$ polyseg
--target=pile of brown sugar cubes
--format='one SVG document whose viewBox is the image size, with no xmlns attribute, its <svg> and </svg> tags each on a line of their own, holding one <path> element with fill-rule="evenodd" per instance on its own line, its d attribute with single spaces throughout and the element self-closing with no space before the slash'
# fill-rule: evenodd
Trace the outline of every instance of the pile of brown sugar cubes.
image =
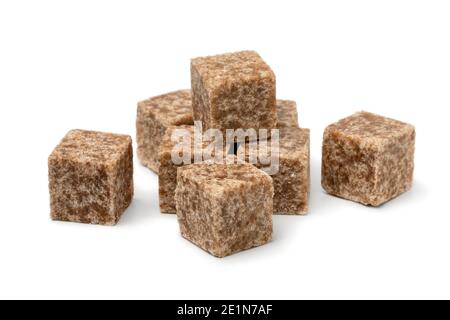
<svg viewBox="0 0 450 320">
<path fill-rule="evenodd" d="M 287 100 L 277 100 L 275 75 L 267 63 L 253 50 L 199 58 L 191 60 L 191 89 L 177 91 L 148 99 L 139 103 L 136 121 L 138 156 L 141 163 L 159 175 L 159 200 L 161 213 L 177 214 L 182 236 L 216 257 L 222 257 L 268 243 L 272 238 L 274 214 L 303 215 L 307 213 L 310 184 L 310 130 L 299 127 L 296 102 Z M 323 144 L 322 187 L 330 194 L 367 205 L 378 206 L 411 189 L 413 179 L 415 130 L 411 125 L 366 112 L 359 112 L 325 128 Z M 133 199 L 133 162 L 132 142 L 129 136 L 78 130 L 73 130 L 68 133 L 49 157 L 49 179 L 51 202 L 51 218 L 56 220 L 109 225 L 115 225 Z M 210 151 L 211 141 L 198 141 L 198 132 L 202 138 L 209 131 L 222 140 L 211 153 L 212 158 L 205 158 L 206 150 Z M 245 132 L 244 137 L 237 138 L 236 132 Z M 261 157 L 263 149 L 268 150 L 267 157 Z M 276 162 L 275 170 L 267 169 Z M 255 136 L 248 132 L 261 133 Z"/>
</svg>

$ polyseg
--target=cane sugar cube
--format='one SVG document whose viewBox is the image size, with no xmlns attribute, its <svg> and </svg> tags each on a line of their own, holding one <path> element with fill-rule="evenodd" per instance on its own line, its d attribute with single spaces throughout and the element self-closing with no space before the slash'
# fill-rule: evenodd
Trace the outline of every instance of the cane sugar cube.
<svg viewBox="0 0 450 320">
<path fill-rule="evenodd" d="M 274 214 L 287 215 L 303 215 L 307 214 L 309 205 L 310 183 L 310 130 L 301 128 L 290 127 L 279 129 L 279 141 L 278 145 L 274 143 L 273 139 L 266 142 L 267 144 L 263 146 L 263 141 L 248 142 L 240 146 L 237 153 L 237 157 L 255 165 L 256 167 L 267 171 L 272 176 L 274 187 Z"/>
<path fill-rule="evenodd" d="M 322 175 L 322 186 L 330 194 L 367 205 L 378 206 L 390 200 L 411 189 L 413 181 L 415 138 L 415 128 L 411 125 L 402 122 L 366 112 L 359 112 L 327 127 L 324 133 L 323 144 Z"/>
<path fill-rule="evenodd" d="M 204 160 L 211 160 L 209 159 L 204 159 L 204 153 L 209 152 L 208 146 L 212 143 L 203 141 L 195 148 L 194 130 L 194 126 L 179 126 L 168 128 L 160 146 L 159 159 L 160 165 L 159 174 L 159 201 L 161 213 L 176 213 L 175 192 L 177 184 L 177 168 L 194 163 L 197 157 L 201 163 Z M 172 137 L 175 131 L 182 129 L 187 136 L 185 141 L 190 145 L 184 151 L 183 148 L 176 149 L 176 144 L 180 142 L 172 139 Z M 209 154 L 213 157 L 218 157 L 219 161 L 225 162 L 226 160 L 225 156 L 231 152 L 230 147 L 222 143 L 223 152 L 218 154 L 217 150 L 213 149 Z M 177 154 L 177 157 L 186 159 L 188 163 L 178 161 L 175 163 L 172 157 L 174 150 Z M 181 136 L 176 139 L 182 138 Z M 183 153 L 187 150 L 186 154 Z"/>
<path fill-rule="evenodd" d="M 310 183 L 310 130 L 291 127 L 280 129 L 280 134 L 279 155 L 280 159 L 279 166 L 279 172 L 272 176 L 274 183 L 275 192 L 274 201 L 274 213 L 278 214 L 299 215 L 305 215 L 308 211 L 309 205 Z"/>
<path fill-rule="evenodd" d="M 189 151 L 192 154 L 186 155 L 182 154 L 182 150 L 178 151 L 180 157 L 188 157 L 190 162 L 189 164 L 193 162 L 194 158 L 193 149 L 194 137 L 193 139 L 194 130 L 194 126 L 182 126 L 178 127 L 172 127 L 168 128 L 162 140 L 159 151 L 159 160 L 160 166 L 158 175 L 159 179 L 159 204 L 161 213 L 176 213 L 175 195 L 175 191 L 177 183 L 177 168 L 185 165 L 184 162 L 175 164 L 172 158 L 172 153 L 176 142 L 172 140 L 172 136 L 175 130 L 180 129 L 184 130 L 188 133 Z"/>
<path fill-rule="evenodd" d="M 255 51 L 243 51 L 241 52 L 192 59 L 191 64 L 192 103 L 194 120 L 202 121 L 205 130 L 213 128 L 222 130 L 225 134 L 226 129 L 253 129 L 257 130 L 261 128 L 268 129 L 275 128 L 277 124 L 276 95 L 275 76 L 271 69 Z"/>
<path fill-rule="evenodd" d="M 273 189 L 272 178 L 251 164 L 196 164 L 182 167 L 178 169 L 178 181 L 176 192 L 177 215 L 182 236 L 206 251 L 217 257 L 224 257 L 240 251 L 263 245 L 272 240 L 273 225 L 272 221 L 273 201 Z"/>
<path fill-rule="evenodd" d="M 133 157 L 131 137 L 122 135 L 79 130 L 74 130 L 69 132 L 49 157 L 49 185 L 51 204 L 51 218 L 55 220 L 104 225 L 115 225 L 131 202 L 133 197 Z"/>
<path fill-rule="evenodd" d="M 138 103 L 137 119 L 136 124 L 137 133 L 138 157 L 141 163 L 156 173 L 158 173 L 159 167 L 158 154 L 161 141 L 167 128 L 171 126 L 188 125 L 193 125 L 192 110 L 192 100 L 190 90 L 182 90 L 155 97 L 154 97 Z"/>
<path fill-rule="evenodd" d="M 295 101 L 287 100 L 280 100 L 280 99 L 276 101 L 278 121 L 277 128 L 292 127 L 299 127 L 298 120 L 298 116 L 297 105 Z"/>
</svg>

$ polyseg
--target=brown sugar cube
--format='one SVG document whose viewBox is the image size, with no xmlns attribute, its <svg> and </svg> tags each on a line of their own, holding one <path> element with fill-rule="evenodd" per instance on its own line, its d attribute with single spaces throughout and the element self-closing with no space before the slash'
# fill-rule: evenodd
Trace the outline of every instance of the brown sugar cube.
<svg viewBox="0 0 450 320">
<path fill-rule="evenodd" d="M 69 132 L 49 157 L 49 185 L 51 204 L 51 218 L 55 220 L 106 225 L 115 225 L 131 202 L 133 197 L 133 157 L 131 136 L 79 130 L 74 130 Z"/>
<path fill-rule="evenodd" d="M 280 129 L 279 155 L 279 172 L 272 176 L 274 183 L 275 192 L 274 201 L 274 213 L 279 214 L 302 215 L 306 214 L 308 210 L 310 187 L 310 129 L 293 128 L 284 128 Z"/>
<path fill-rule="evenodd" d="M 276 128 L 277 122 L 275 75 L 271 69 L 255 51 L 243 51 L 241 52 L 224 54 L 215 56 L 196 58 L 191 61 L 191 72 L 192 100 L 194 120 L 202 121 L 205 130 L 213 128 L 222 130 L 224 133 L 226 129 L 253 129 L 257 130 L 261 128 L 267 129 Z"/>
<path fill-rule="evenodd" d="M 261 169 L 270 169 L 270 173 L 273 180 L 274 188 L 274 214 L 287 215 L 305 215 L 308 211 L 310 187 L 310 129 L 290 127 L 292 128 L 281 128 L 279 131 L 279 143 L 278 148 L 270 139 L 267 143 L 268 151 L 261 151 L 261 141 L 257 142 L 247 142 L 244 149 L 243 145 L 240 146 L 237 153 L 238 158 L 243 159 Z M 278 155 L 279 161 L 277 170 L 275 167 L 272 158 L 275 151 Z M 265 163 L 267 160 L 262 161 L 261 155 L 265 155 L 269 156 L 270 164 Z"/>
<path fill-rule="evenodd" d="M 138 103 L 137 118 L 136 125 L 137 133 L 138 157 L 143 165 L 147 167 L 158 174 L 159 167 L 158 154 L 160 144 L 167 128 L 171 126 L 186 125 L 193 125 L 191 90 L 182 90 L 155 97 L 149 99 Z"/>
<path fill-rule="evenodd" d="M 277 100 L 276 103 L 277 109 L 278 121 L 277 128 L 292 127 L 298 127 L 298 116 L 297 105 L 295 101 L 285 100 Z"/>
<path fill-rule="evenodd" d="M 237 252 L 265 244 L 272 239 L 273 225 L 272 221 L 273 199 L 273 189 L 272 178 L 251 164 L 196 164 L 182 167 L 178 169 L 178 182 L 176 193 L 177 215 L 182 236 L 213 255 L 217 257 L 224 257 Z"/>
<path fill-rule="evenodd" d="M 175 144 L 172 140 L 172 135 L 175 129 L 186 129 L 190 134 L 190 143 L 193 144 L 193 140 L 194 126 L 181 126 L 179 127 L 172 127 L 168 128 L 162 140 L 159 151 L 159 161 L 160 165 L 158 174 L 159 178 L 159 204 L 161 213 L 176 213 L 175 193 L 177 182 L 177 168 L 183 166 L 183 163 L 175 164 L 172 159 L 172 152 Z M 191 145 L 191 154 L 189 157 L 191 162 L 194 160 L 193 145 Z"/>
<path fill-rule="evenodd" d="M 414 127 L 405 123 L 366 112 L 359 112 L 327 127 L 324 133 L 322 168 L 322 186 L 330 194 L 367 205 L 378 206 L 407 191 L 412 187 L 414 163 L 415 135 Z"/>
<path fill-rule="evenodd" d="M 159 176 L 159 200 L 161 213 L 176 213 L 175 192 L 177 184 L 177 168 L 186 165 L 183 163 L 175 164 L 172 158 L 172 152 L 175 146 L 176 142 L 172 141 L 172 135 L 176 129 L 185 129 L 189 135 L 190 151 L 189 160 L 190 160 L 189 164 L 194 163 L 196 153 L 203 157 L 203 151 L 207 148 L 210 143 L 206 142 L 202 143 L 200 150 L 194 147 L 194 126 L 179 126 L 177 127 L 172 127 L 168 128 L 160 146 L 159 159 L 160 163 Z M 224 146 L 223 155 L 217 155 L 222 157 L 230 153 L 230 146 Z M 180 151 L 180 157 L 186 156 Z M 214 151 L 211 156 L 217 156 Z"/>
</svg>

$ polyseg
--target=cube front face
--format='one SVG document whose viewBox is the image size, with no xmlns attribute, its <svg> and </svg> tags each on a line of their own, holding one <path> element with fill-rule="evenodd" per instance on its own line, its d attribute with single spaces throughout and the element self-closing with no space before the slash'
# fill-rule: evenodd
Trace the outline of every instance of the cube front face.
<svg viewBox="0 0 450 320">
<path fill-rule="evenodd" d="M 415 131 L 412 127 L 410 130 L 383 146 L 382 154 L 379 160 L 379 165 L 377 173 L 377 186 L 376 191 L 378 196 L 377 198 L 376 205 L 382 204 L 390 199 L 394 198 L 411 189 L 413 184 L 414 162 L 415 140 Z"/>
<path fill-rule="evenodd" d="M 298 114 L 297 105 L 295 101 L 285 100 L 276 100 L 277 109 L 277 113 L 278 121 L 277 126 L 278 128 L 293 127 L 299 127 L 298 118 Z"/>
<path fill-rule="evenodd" d="M 177 168 L 181 167 L 184 164 L 174 164 L 172 157 L 172 152 L 175 145 L 171 138 L 175 129 L 183 129 L 190 134 L 191 150 L 193 152 L 192 147 L 194 140 L 193 136 L 194 132 L 194 126 L 183 126 L 175 127 L 173 126 L 168 128 L 162 140 L 159 151 L 159 162 L 160 164 L 158 178 L 159 188 L 159 204 L 161 213 L 176 213 L 175 192 L 177 184 Z M 194 155 L 191 153 L 191 162 L 193 159 Z M 180 156 L 184 156 L 184 154 L 179 154 Z"/>
<path fill-rule="evenodd" d="M 172 214 L 176 213 L 175 191 L 177 184 L 177 169 L 186 164 L 175 164 L 172 159 L 172 152 L 175 145 L 171 138 L 174 130 L 181 129 L 186 130 L 185 132 L 189 134 L 191 146 L 190 163 L 193 163 L 196 157 L 196 154 L 203 157 L 203 152 L 206 152 L 210 142 L 208 141 L 203 141 L 201 148 L 194 147 L 194 126 L 174 126 L 168 128 L 163 138 L 159 151 L 159 160 L 160 164 L 159 171 L 159 201 L 161 213 L 168 213 Z M 231 146 L 224 146 L 223 155 L 227 155 Z M 185 157 L 186 155 L 178 149 L 178 156 Z M 211 155 L 213 156 L 217 155 L 217 150 L 213 150 Z"/>
<path fill-rule="evenodd" d="M 287 128 L 280 128 L 280 172 L 273 177 L 275 190 L 274 205 L 274 212 L 278 214 L 297 215 L 305 215 L 308 211 L 309 205 L 310 183 L 310 130 L 302 128 L 289 127 Z"/>
<path fill-rule="evenodd" d="M 181 90 L 148 99 L 138 103 L 136 126 L 138 150 L 137 149 L 138 157 L 141 163 L 156 173 L 158 173 L 159 167 L 159 163 L 158 154 L 160 145 L 166 130 L 169 126 L 193 125 L 192 108 L 192 103 L 191 90 Z"/>
<path fill-rule="evenodd" d="M 276 175 L 273 176 L 274 187 L 275 191 L 274 202 L 274 213 L 282 215 L 303 215 L 307 214 L 309 206 L 310 175 L 309 160 L 309 154 L 308 157 L 303 159 L 280 159 L 280 172 Z"/>
<path fill-rule="evenodd" d="M 367 205 L 378 206 L 394 198 L 407 191 L 412 187 L 414 163 L 415 130 L 412 126 L 401 122 L 368 113 L 364 112 L 356 114 L 328 127 L 324 132 L 322 167 L 322 186 L 330 194 Z"/>
<path fill-rule="evenodd" d="M 51 159 L 49 163 L 50 169 L 49 173 L 50 181 L 51 207 L 51 216 L 53 220 L 95 224 L 99 224 L 112 225 L 117 223 L 117 218 L 112 209 L 113 207 L 111 183 L 108 179 L 109 174 L 106 168 L 102 167 L 88 166 L 82 166 L 78 163 L 62 160 Z"/>
<path fill-rule="evenodd" d="M 176 192 L 177 214 L 182 236 L 216 257 L 224 257 L 237 252 L 265 244 L 271 240 L 273 229 L 272 219 L 273 203 L 273 186 L 270 177 L 250 165 L 232 165 L 227 168 L 223 165 L 197 165 L 189 166 L 178 169 L 178 184 Z M 232 177 L 228 173 L 236 168 L 244 178 Z M 211 170 L 216 170 L 221 175 L 228 170 L 227 177 L 211 176 Z M 201 176 L 206 170 L 210 176 L 204 180 Z"/>
<path fill-rule="evenodd" d="M 171 160 L 168 153 L 165 153 L 164 158 L 165 160 L 161 161 L 161 164 L 159 172 L 159 199 L 160 209 L 161 213 L 176 213 L 175 192 L 177 184 L 177 169 L 179 166 L 175 165 Z"/>
<path fill-rule="evenodd" d="M 166 129 L 162 124 L 157 121 L 154 117 L 150 116 L 144 116 L 142 111 L 138 111 L 138 119 L 136 128 L 137 136 L 138 149 L 137 151 L 138 157 L 142 165 L 157 173 L 159 169 L 159 163 L 156 157 L 158 153 L 158 147 Z"/>
<path fill-rule="evenodd" d="M 122 155 L 115 165 L 115 169 L 112 173 L 113 199 L 113 207 L 112 211 L 116 218 L 116 223 L 118 222 L 121 216 L 129 206 L 131 204 L 134 194 L 134 182 L 133 175 L 134 171 L 133 164 L 133 151 L 132 144 L 130 138 L 130 142 Z"/>
<path fill-rule="evenodd" d="M 277 120 L 275 75 L 269 67 L 256 52 L 246 51 L 236 53 L 193 59 L 191 64 L 192 100 L 194 119 L 202 121 L 204 129 L 216 128 L 224 131 L 228 129 L 247 129 L 252 128 L 257 129 L 264 128 L 268 129 L 275 128 L 277 124 Z"/>
<path fill-rule="evenodd" d="M 125 210 L 131 203 L 134 191 L 133 184 L 132 147 L 130 137 L 115 135 L 75 130 L 69 133 L 49 158 L 49 185 L 51 209 L 51 218 L 54 220 L 105 225 L 115 225 Z"/>
<path fill-rule="evenodd" d="M 280 128 L 280 135 L 279 146 L 277 149 L 269 140 L 267 144 L 270 152 L 277 151 L 279 156 L 279 171 L 271 176 L 273 180 L 275 194 L 274 197 L 274 214 L 285 215 L 303 215 L 308 212 L 310 187 L 310 130 L 302 128 L 289 127 L 287 128 Z M 249 142 L 239 148 L 238 155 L 241 155 L 241 152 L 245 152 L 246 161 L 257 160 L 256 167 L 261 169 L 269 166 L 267 165 L 262 165 L 258 153 L 265 153 L 258 150 L 258 142 Z M 251 144 L 256 144 L 256 147 L 250 147 Z M 245 151 L 242 149 L 245 145 Z"/>
<path fill-rule="evenodd" d="M 329 193 L 347 199 L 365 204 L 376 204 L 375 190 L 376 186 L 376 171 L 377 165 L 376 160 L 380 152 L 373 146 L 362 147 L 360 140 L 355 140 L 343 136 L 330 130 L 326 130 L 324 136 L 322 160 L 322 187 Z"/>
</svg>

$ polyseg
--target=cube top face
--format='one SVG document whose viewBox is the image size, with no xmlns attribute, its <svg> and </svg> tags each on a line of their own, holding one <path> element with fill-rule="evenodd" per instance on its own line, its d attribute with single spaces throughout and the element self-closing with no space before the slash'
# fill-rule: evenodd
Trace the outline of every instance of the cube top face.
<svg viewBox="0 0 450 320">
<path fill-rule="evenodd" d="M 181 90 L 154 97 L 138 103 L 138 120 L 150 118 L 154 119 L 164 126 L 181 125 L 186 125 L 193 124 L 192 109 L 192 103 L 191 90 Z"/>
<path fill-rule="evenodd" d="M 191 82 L 193 94 L 192 102 L 194 119 L 202 122 L 205 129 L 218 129 L 224 132 L 228 129 L 248 129 L 252 128 L 257 130 L 261 128 L 270 129 L 277 126 L 276 94 L 275 75 L 267 64 L 262 60 L 258 54 L 252 51 L 241 52 L 202 58 L 193 59 L 191 63 Z"/>
<path fill-rule="evenodd" d="M 413 126 L 399 121 L 374 114 L 368 112 L 362 111 L 341 120 L 336 123 L 329 126 L 326 130 L 331 134 L 338 134 L 361 142 L 366 146 L 378 149 L 382 148 L 384 145 L 389 144 L 391 140 L 407 135 L 411 135 L 415 130 Z"/>
<path fill-rule="evenodd" d="M 298 116 L 297 105 L 295 101 L 285 100 L 278 100 L 276 101 L 278 121 L 277 128 L 290 127 L 298 127 Z"/>
<path fill-rule="evenodd" d="M 50 156 L 50 160 L 56 158 L 72 161 L 79 163 L 87 163 L 106 164 L 117 161 L 127 152 L 131 145 L 131 137 L 126 135 L 121 135 L 115 134 L 81 130 L 72 130 L 66 135 Z"/>
<path fill-rule="evenodd" d="M 272 185 L 272 181 L 269 175 L 266 174 L 252 165 L 247 163 L 223 164 L 216 164 L 204 163 L 185 166 L 178 169 L 178 177 L 184 179 L 188 179 L 192 181 L 197 185 L 207 192 L 211 192 L 211 196 L 216 196 L 219 200 L 223 195 L 223 193 L 231 190 L 235 190 L 247 185 L 259 184 L 262 185 Z"/>
<path fill-rule="evenodd" d="M 192 65 L 199 73 L 202 77 L 203 83 L 207 88 L 214 89 L 227 82 L 239 80 L 265 79 L 266 78 L 270 79 L 274 78 L 274 74 L 272 70 L 256 52 L 252 51 L 241 51 L 243 52 L 230 53 L 192 59 Z"/>
</svg>

